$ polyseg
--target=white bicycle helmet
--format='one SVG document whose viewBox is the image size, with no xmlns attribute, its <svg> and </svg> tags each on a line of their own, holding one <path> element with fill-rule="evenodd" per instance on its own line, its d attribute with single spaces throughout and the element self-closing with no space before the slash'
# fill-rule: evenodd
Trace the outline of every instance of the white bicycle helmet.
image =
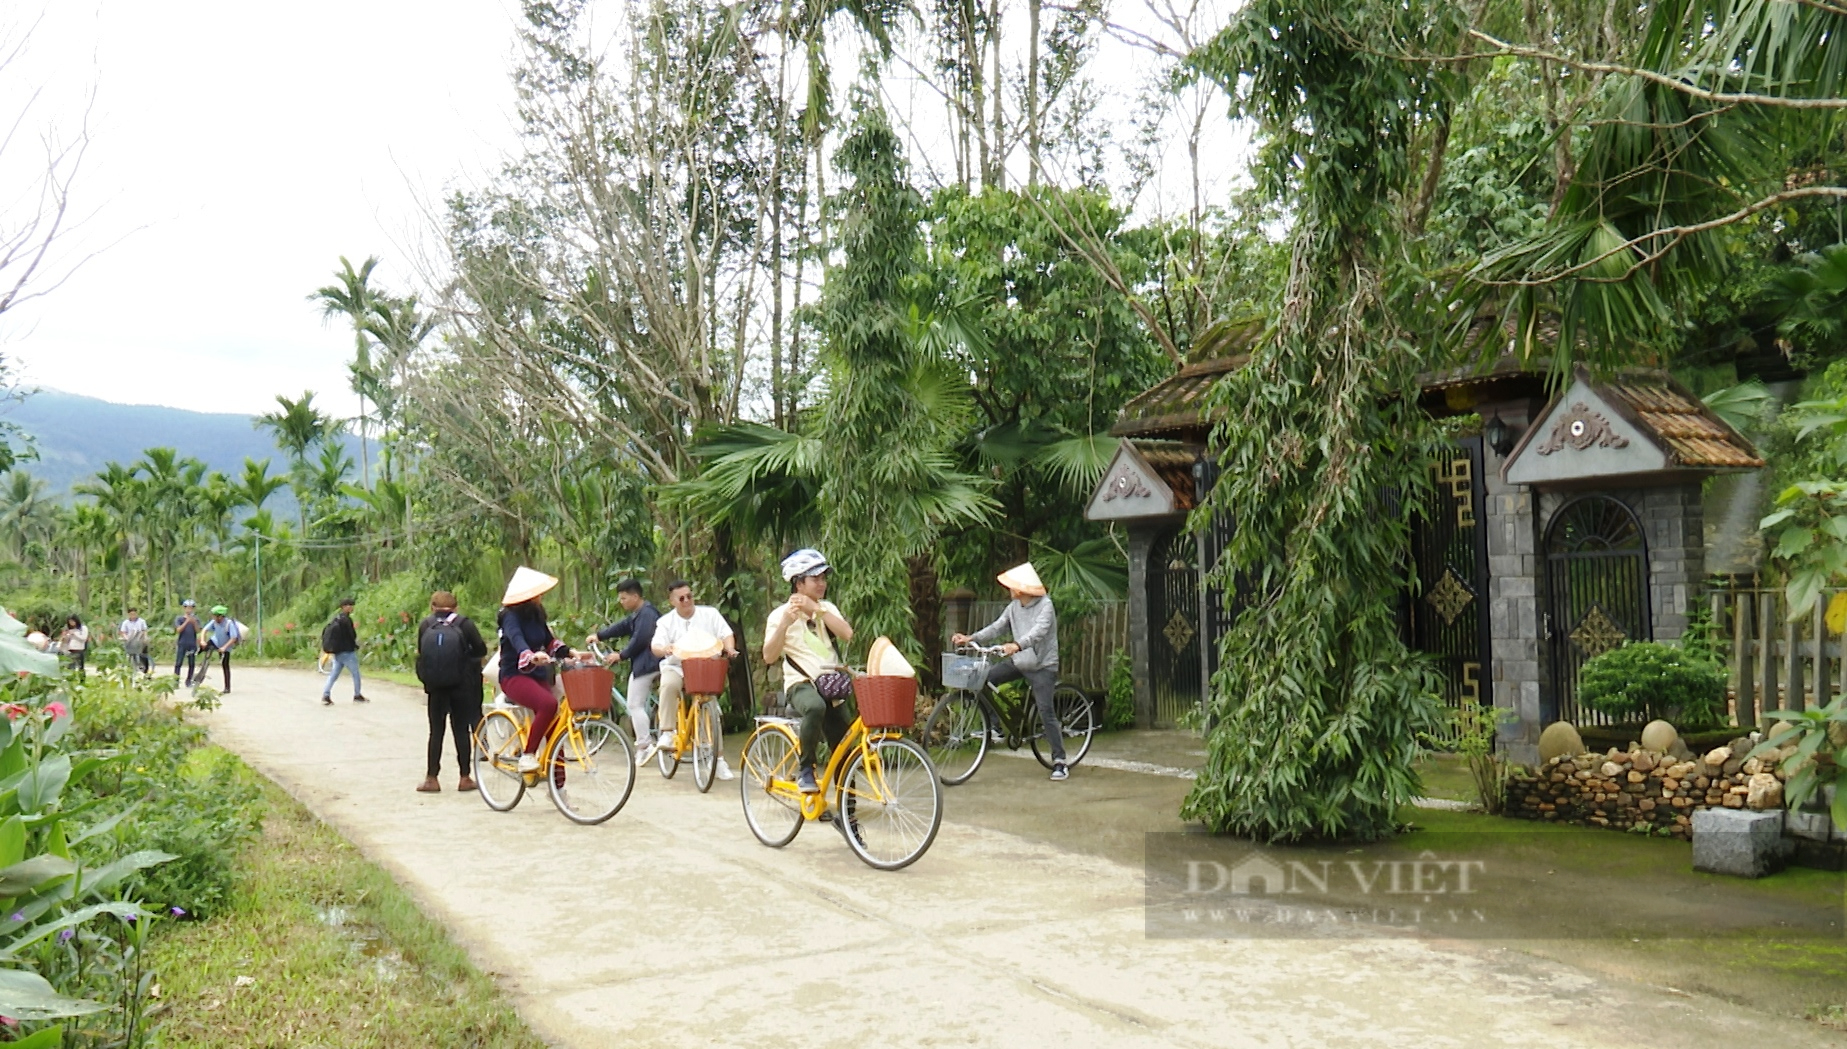
<svg viewBox="0 0 1847 1049">
<path fill-rule="evenodd" d="M 782 575 L 785 581 L 792 581 L 798 578 L 819 574 L 829 571 L 831 567 L 824 556 L 818 551 L 811 548 L 803 548 L 792 553 L 782 560 L 781 567 Z"/>
</svg>

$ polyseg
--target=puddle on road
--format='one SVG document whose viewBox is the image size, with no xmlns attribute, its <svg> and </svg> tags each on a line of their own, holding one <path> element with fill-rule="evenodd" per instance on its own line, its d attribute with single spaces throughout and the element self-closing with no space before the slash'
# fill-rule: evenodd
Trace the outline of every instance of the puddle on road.
<svg viewBox="0 0 1847 1049">
<path fill-rule="evenodd" d="M 357 922 L 351 909 L 337 905 L 316 908 L 316 917 L 321 923 L 338 932 L 346 939 L 352 952 L 370 963 L 376 978 L 383 982 L 394 982 L 409 967 L 400 954 L 384 945 L 379 932 L 375 927 Z"/>
</svg>

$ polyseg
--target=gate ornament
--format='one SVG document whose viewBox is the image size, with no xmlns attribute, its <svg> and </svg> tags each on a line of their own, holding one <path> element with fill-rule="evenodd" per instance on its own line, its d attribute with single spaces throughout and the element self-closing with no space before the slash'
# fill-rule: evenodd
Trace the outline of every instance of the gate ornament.
<svg viewBox="0 0 1847 1049">
<path fill-rule="evenodd" d="M 1152 494 L 1130 464 L 1124 461 L 1104 488 L 1103 499 L 1106 503 L 1118 499 L 1146 497 Z"/>
<path fill-rule="evenodd" d="M 1459 578 L 1452 567 L 1446 566 L 1443 575 L 1424 597 L 1443 620 L 1446 626 L 1452 625 L 1457 618 L 1474 598 L 1473 594 Z"/>
<path fill-rule="evenodd" d="M 1598 605 L 1594 604 L 1569 636 L 1589 657 L 1594 658 L 1620 646 L 1628 640 L 1628 635 Z"/>
<path fill-rule="evenodd" d="M 1591 410 L 1584 402 L 1575 402 L 1555 422 L 1544 444 L 1535 450 L 1538 455 L 1549 455 L 1568 445 L 1581 452 L 1593 446 L 1623 448 L 1629 444 L 1627 439 L 1615 433 L 1607 419 L 1601 414 Z"/>
<path fill-rule="evenodd" d="M 1180 611 L 1176 610 L 1162 632 L 1176 653 L 1183 651 L 1196 634 L 1192 625 Z"/>
</svg>

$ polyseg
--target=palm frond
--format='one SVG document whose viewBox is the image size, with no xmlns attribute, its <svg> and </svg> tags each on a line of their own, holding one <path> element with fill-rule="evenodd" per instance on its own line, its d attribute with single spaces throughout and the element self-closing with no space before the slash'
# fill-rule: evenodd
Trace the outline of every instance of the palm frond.
<svg viewBox="0 0 1847 1049">
<path fill-rule="evenodd" d="M 1753 379 L 1746 382 L 1714 391 L 1702 398 L 1703 403 L 1728 424 L 1740 432 L 1756 429 L 1762 420 L 1764 409 L 1773 397 L 1761 381 Z"/>
<path fill-rule="evenodd" d="M 1040 448 L 1032 457 L 1031 464 L 1049 473 L 1069 492 L 1080 497 L 1088 495 L 1095 486 L 1120 446 L 1120 440 L 1104 431 L 1055 441 Z"/>
</svg>

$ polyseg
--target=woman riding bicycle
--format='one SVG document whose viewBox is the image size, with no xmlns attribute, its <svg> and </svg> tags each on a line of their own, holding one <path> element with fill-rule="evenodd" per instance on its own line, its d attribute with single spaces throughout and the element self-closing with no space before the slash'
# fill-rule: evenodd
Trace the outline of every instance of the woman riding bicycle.
<svg viewBox="0 0 1847 1049">
<path fill-rule="evenodd" d="M 993 685 L 1024 678 L 1029 684 L 1045 730 L 1053 762 L 1051 780 L 1060 781 L 1067 779 L 1066 753 L 1054 703 L 1059 664 L 1056 615 L 1052 602 L 1030 561 L 1000 574 L 996 580 L 1008 589 L 1013 599 L 994 622 L 971 635 L 957 634 L 952 637 L 954 644 L 986 643 L 1006 632 L 1013 640 L 1002 648 L 1007 657 L 988 671 L 987 681 Z"/>
<path fill-rule="evenodd" d="M 803 794 L 818 792 L 815 776 L 816 753 L 824 735 L 830 746 L 838 746 L 852 723 L 838 699 L 832 703 L 823 697 L 814 682 L 825 674 L 840 669 L 836 640 L 850 641 L 854 632 L 837 607 L 825 598 L 830 567 L 822 554 L 812 549 L 800 549 L 781 561 L 782 574 L 791 587 L 790 599 L 769 613 L 762 652 L 766 666 L 782 661 L 786 702 L 800 714 L 798 786 Z"/>
<path fill-rule="evenodd" d="M 499 657 L 500 689 L 509 701 L 532 711 L 533 717 L 518 768 L 523 773 L 538 770 L 537 751 L 549 733 L 559 705 L 551 690 L 552 674 L 550 663 L 573 654 L 566 644 L 552 636 L 540 597 L 558 584 L 558 579 L 523 566 L 517 569 L 506 590 L 498 620 L 501 637 Z"/>
</svg>

